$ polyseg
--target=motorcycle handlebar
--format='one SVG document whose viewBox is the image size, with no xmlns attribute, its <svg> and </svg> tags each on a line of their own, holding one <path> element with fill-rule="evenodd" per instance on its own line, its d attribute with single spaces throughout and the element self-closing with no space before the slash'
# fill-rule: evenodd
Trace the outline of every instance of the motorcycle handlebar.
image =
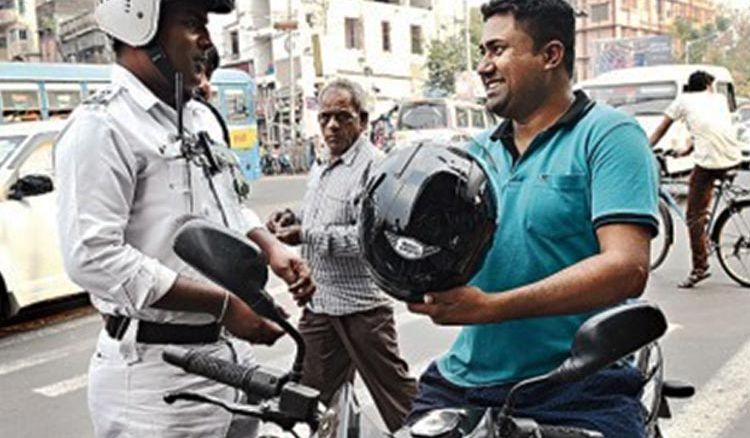
<svg viewBox="0 0 750 438">
<path fill-rule="evenodd" d="M 273 397 L 278 395 L 285 380 L 283 373 L 261 367 L 251 368 L 227 361 L 196 351 L 172 347 L 162 353 L 163 360 L 184 370 L 189 373 L 196 374 L 241 390 L 249 394 L 265 398 Z"/>
</svg>

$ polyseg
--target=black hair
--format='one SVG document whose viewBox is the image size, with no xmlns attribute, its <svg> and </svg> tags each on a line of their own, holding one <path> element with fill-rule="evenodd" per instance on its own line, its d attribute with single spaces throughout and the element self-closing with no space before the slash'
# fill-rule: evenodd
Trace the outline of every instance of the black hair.
<svg viewBox="0 0 750 438">
<path fill-rule="evenodd" d="M 704 91 L 710 87 L 714 83 L 715 77 L 707 72 L 705 71 L 699 70 L 692 73 L 689 78 L 687 86 L 685 88 L 685 92 L 697 92 Z"/>
<path fill-rule="evenodd" d="M 494 15 L 501 14 L 511 14 L 518 24 L 533 39 L 535 51 L 541 50 L 544 45 L 555 40 L 560 41 L 564 47 L 564 65 L 569 77 L 573 76 L 575 57 L 575 16 L 573 8 L 565 0 L 493 0 L 481 6 L 481 11 L 485 22 Z"/>
</svg>

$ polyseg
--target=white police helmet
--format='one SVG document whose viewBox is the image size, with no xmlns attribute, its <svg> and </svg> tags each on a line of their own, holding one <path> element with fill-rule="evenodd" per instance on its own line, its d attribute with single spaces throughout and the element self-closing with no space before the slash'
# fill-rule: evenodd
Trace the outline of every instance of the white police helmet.
<svg viewBox="0 0 750 438">
<path fill-rule="evenodd" d="M 100 29 L 114 38 L 134 47 L 146 46 L 157 35 L 160 9 L 161 3 L 171 0 L 97 0 L 97 5 L 95 11 L 95 17 Z M 234 9 L 234 0 L 201 0 L 208 3 L 208 11 L 216 13 L 228 13 Z"/>
</svg>

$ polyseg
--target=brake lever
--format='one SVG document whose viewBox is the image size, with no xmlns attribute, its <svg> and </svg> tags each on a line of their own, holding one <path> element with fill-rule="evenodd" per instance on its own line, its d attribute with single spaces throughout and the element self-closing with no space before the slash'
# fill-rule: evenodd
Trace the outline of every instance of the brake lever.
<svg viewBox="0 0 750 438">
<path fill-rule="evenodd" d="M 179 400 L 198 402 L 205 403 L 221 407 L 227 411 L 235 414 L 251 416 L 257 418 L 262 419 L 264 415 L 264 411 L 260 406 L 256 405 L 243 404 L 228 402 L 219 398 L 194 392 L 187 391 L 183 392 L 168 392 L 163 398 L 166 403 L 170 405 Z"/>
<path fill-rule="evenodd" d="M 179 400 L 191 401 L 196 402 L 205 403 L 217 406 L 233 414 L 242 415 L 260 419 L 265 422 L 273 422 L 285 430 L 290 431 L 298 422 L 298 420 L 292 419 L 276 409 L 272 403 L 266 403 L 259 405 L 242 404 L 238 403 L 228 402 L 219 398 L 189 391 L 183 392 L 171 392 L 166 394 L 163 398 L 166 403 L 171 404 Z"/>
</svg>

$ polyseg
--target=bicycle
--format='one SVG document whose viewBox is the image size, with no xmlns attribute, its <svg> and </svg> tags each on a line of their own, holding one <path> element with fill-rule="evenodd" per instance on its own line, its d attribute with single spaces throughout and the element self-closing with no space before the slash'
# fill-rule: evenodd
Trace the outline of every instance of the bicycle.
<svg viewBox="0 0 750 438">
<path fill-rule="evenodd" d="M 730 170 L 721 179 L 716 181 L 714 187 L 713 204 L 710 210 L 706 231 L 709 238 L 709 254 L 716 253 L 720 264 L 729 277 L 744 287 L 750 287 L 750 190 L 742 187 L 734 182 L 738 174 L 737 170 Z M 659 209 L 660 223 L 659 236 L 652 244 L 650 270 L 655 270 L 664 262 L 674 241 L 674 222 L 671 212 L 675 213 L 680 220 L 687 225 L 687 220 L 674 197 L 664 189 L 663 185 L 674 183 L 674 179 L 669 178 L 666 168 L 666 157 L 670 156 L 666 151 L 654 150 L 660 169 L 662 180 L 659 190 Z"/>
</svg>

